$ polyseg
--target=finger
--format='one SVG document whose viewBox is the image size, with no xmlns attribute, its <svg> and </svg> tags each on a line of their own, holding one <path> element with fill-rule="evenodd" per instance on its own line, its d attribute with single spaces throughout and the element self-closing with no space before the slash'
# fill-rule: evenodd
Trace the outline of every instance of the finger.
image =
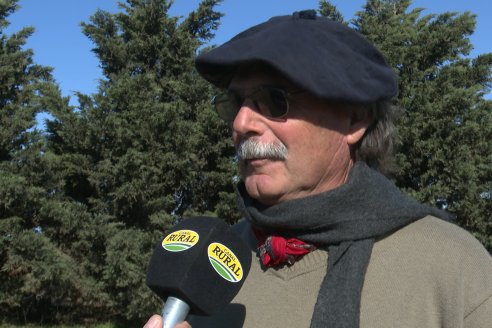
<svg viewBox="0 0 492 328">
<path fill-rule="evenodd" d="M 163 322 L 162 317 L 156 314 L 152 316 L 144 326 L 143 328 L 162 328 L 163 326 Z M 185 321 L 175 326 L 175 328 L 191 328 L 191 325 L 187 322 Z"/>
<path fill-rule="evenodd" d="M 162 328 L 163 324 L 162 317 L 156 314 L 150 318 L 144 326 L 143 328 Z M 184 328 L 186 327 L 181 327 Z"/>
<path fill-rule="evenodd" d="M 191 328 L 191 325 L 187 322 L 185 321 L 175 326 L 175 328 Z"/>
</svg>

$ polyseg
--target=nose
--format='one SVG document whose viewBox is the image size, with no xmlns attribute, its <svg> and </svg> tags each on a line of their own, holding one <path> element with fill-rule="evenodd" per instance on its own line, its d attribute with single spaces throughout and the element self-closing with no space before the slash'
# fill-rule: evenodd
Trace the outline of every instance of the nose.
<svg viewBox="0 0 492 328">
<path fill-rule="evenodd" d="M 254 104 L 250 99 L 245 99 L 240 108 L 232 124 L 234 135 L 243 136 L 247 136 L 260 135 L 264 129 L 263 118 L 263 116 L 256 111 Z"/>
</svg>

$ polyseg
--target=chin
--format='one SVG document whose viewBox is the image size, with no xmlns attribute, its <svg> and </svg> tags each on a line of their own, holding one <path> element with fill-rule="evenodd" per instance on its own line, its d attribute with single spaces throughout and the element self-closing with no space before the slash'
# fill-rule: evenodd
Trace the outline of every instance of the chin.
<svg viewBox="0 0 492 328">
<path fill-rule="evenodd" d="M 266 188 L 260 188 L 262 187 L 255 184 L 251 185 L 252 184 L 245 183 L 246 190 L 251 198 L 252 198 L 261 203 L 265 205 L 273 205 L 279 202 L 280 197 L 282 197 L 277 193 L 279 192 L 274 192 L 273 190 L 269 190 Z"/>
</svg>

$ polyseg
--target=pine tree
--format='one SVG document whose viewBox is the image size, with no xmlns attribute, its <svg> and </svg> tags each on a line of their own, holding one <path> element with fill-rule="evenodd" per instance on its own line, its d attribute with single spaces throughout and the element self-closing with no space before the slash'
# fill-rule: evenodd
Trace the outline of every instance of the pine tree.
<svg viewBox="0 0 492 328">
<path fill-rule="evenodd" d="M 94 53 L 98 56 L 103 73 L 97 93 L 93 95 L 77 94 L 81 106 L 70 108 L 60 103 L 50 105 L 54 119 L 47 123 L 49 138 L 49 148 L 58 158 L 58 171 L 65 182 L 62 189 L 67 198 L 87 209 L 91 221 L 101 229 L 98 233 L 93 224 L 88 224 L 82 229 L 92 231 L 99 241 L 97 249 L 88 247 L 80 238 L 81 248 L 92 260 L 80 259 L 94 280 L 99 281 L 111 300 L 110 318 L 131 321 L 144 319 L 161 305 L 145 285 L 145 270 L 154 245 L 168 227 L 185 215 L 211 213 L 222 217 L 230 222 L 235 220 L 232 176 L 236 173 L 228 128 L 211 109 L 210 100 L 214 90 L 198 76 L 194 68 L 194 59 L 204 43 L 210 40 L 221 16 L 212 9 L 219 1 L 205 0 L 187 18 L 169 17 L 168 12 L 172 2 L 159 0 L 130 0 L 120 4 L 121 12 L 113 14 L 99 10 L 90 18 L 90 22 L 82 24 L 84 34 L 94 43 Z M 98 265 L 87 266 L 90 262 Z"/>
<path fill-rule="evenodd" d="M 491 52 L 471 59 L 470 52 L 472 46 L 469 39 L 475 28 L 475 16 L 468 12 L 462 14 L 450 13 L 422 16 L 422 8 L 409 9 L 411 0 L 369 0 L 353 21 L 354 27 L 379 47 L 399 77 L 399 94 L 395 103 L 404 109 L 405 113 L 399 122 L 396 181 L 398 186 L 419 200 L 443 208 L 456 215 L 458 223 L 470 231 L 492 251 L 492 203 L 491 199 L 492 177 L 492 102 L 484 97 L 490 90 L 492 57 Z"/>
<path fill-rule="evenodd" d="M 45 105 L 50 102 L 49 97 L 42 96 L 46 90 L 52 90 L 51 94 L 59 98 L 60 93 L 51 76 L 51 68 L 34 64 L 32 51 L 22 49 L 27 39 L 33 32 L 33 28 L 25 28 L 9 36 L 4 33 L 4 28 L 8 26 L 7 17 L 18 8 L 16 0 L 0 1 L 0 181 L 0 315 L 2 321 L 17 322 L 35 321 L 39 322 L 60 321 L 72 314 L 76 308 L 87 305 L 95 299 L 94 289 L 88 288 L 93 282 L 86 278 L 83 271 L 58 239 L 59 235 L 53 232 L 67 229 L 67 226 L 55 228 L 50 221 L 50 214 L 54 214 L 53 210 L 66 208 L 59 197 L 57 190 L 60 182 L 53 173 L 56 162 L 47 150 L 42 133 L 36 129 L 36 114 L 46 109 Z M 58 222 L 65 213 L 59 211 L 55 217 Z M 73 220 L 83 222 L 79 216 Z"/>
</svg>

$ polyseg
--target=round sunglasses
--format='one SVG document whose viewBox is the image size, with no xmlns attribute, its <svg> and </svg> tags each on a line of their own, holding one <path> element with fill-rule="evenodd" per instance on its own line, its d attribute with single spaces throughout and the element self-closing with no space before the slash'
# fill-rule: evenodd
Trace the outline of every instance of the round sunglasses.
<svg viewBox="0 0 492 328">
<path fill-rule="evenodd" d="M 227 122 L 232 122 L 235 118 L 241 107 L 246 99 L 251 99 L 256 111 L 262 115 L 270 119 L 282 119 L 289 113 L 289 103 L 288 99 L 292 95 L 303 91 L 288 92 L 278 87 L 265 86 L 261 86 L 256 88 L 243 90 L 227 90 L 213 97 L 212 101 L 219 116 Z"/>
</svg>

